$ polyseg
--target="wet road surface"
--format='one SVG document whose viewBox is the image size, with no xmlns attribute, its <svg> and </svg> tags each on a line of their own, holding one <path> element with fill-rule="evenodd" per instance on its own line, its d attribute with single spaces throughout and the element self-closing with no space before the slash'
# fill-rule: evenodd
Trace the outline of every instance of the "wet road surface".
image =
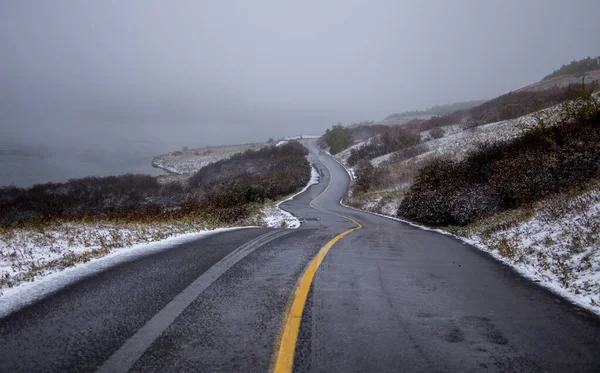
<svg viewBox="0 0 600 373">
<path fill-rule="evenodd" d="M 264 372 L 275 369 L 283 351 L 291 360 L 295 372 L 600 372 L 600 319 L 523 278 L 487 255 L 451 237 L 423 231 L 395 221 L 342 207 L 339 203 L 349 184 L 347 173 L 327 155 L 320 153 L 311 141 L 309 160 L 321 173 L 321 182 L 282 206 L 305 222 L 299 230 L 245 229 L 213 235 L 119 265 L 75 283 L 34 304 L 0 319 L 0 372 Z M 307 266 L 335 236 L 358 226 L 352 220 L 363 226 L 334 242 L 307 285 L 308 293 L 294 343 L 286 351 L 283 332 Z"/>
</svg>

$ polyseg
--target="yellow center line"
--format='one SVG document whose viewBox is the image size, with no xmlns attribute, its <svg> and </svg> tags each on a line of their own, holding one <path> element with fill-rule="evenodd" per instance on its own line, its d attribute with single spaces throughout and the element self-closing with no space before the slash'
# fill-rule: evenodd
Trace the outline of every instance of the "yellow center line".
<svg viewBox="0 0 600 373">
<path fill-rule="evenodd" d="M 282 328 L 278 335 L 278 348 L 276 348 L 276 354 L 272 369 L 273 373 L 291 373 L 293 367 L 295 350 L 302 316 L 308 293 L 314 277 L 319 266 L 327 254 L 329 250 L 338 240 L 352 232 L 362 228 L 361 224 L 351 218 L 331 212 L 322 210 L 312 204 L 327 191 L 332 183 L 333 175 L 328 166 L 323 163 L 330 173 L 330 180 L 328 185 L 325 190 L 310 202 L 310 206 L 315 209 L 325 213 L 341 217 L 355 223 L 357 226 L 339 234 L 324 245 L 310 262 L 296 284 L 283 316 Z"/>
</svg>

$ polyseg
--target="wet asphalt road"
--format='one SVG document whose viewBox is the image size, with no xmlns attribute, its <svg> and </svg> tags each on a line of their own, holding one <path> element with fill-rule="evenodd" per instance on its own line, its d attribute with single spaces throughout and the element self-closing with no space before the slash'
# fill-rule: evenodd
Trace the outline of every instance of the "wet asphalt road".
<svg viewBox="0 0 600 373">
<path fill-rule="evenodd" d="M 299 276 L 318 250 L 336 235 L 355 226 L 350 220 L 313 209 L 308 204 L 333 180 L 329 188 L 313 204 L 320 209 L 351 217 L 364 226 L 339 241 L 331 248 L 315 275 L 303 314 L 295 356 L 294 372 L 600 372 L 600 319 L 572 305 L 527 280 L 485 254 L 450 237 L 428 232 L 391 220 L 342 207 L 338 203 L 349 183 L 344 169 L 309 143 L 312 152 L 309 158 L 322 175 L 321 183 L 282 206 L 305 221 L 299 230 L 246 229 L 218 234 L 125 263 L 80 281 L 31 306 L 0 319 L 0 372 L 90 372 L 97 371 L 168 372 L 265 372 L 271 368 L 283 314 Z M 123 355 L 132 362 L 123 364 Z"/>
</svg>

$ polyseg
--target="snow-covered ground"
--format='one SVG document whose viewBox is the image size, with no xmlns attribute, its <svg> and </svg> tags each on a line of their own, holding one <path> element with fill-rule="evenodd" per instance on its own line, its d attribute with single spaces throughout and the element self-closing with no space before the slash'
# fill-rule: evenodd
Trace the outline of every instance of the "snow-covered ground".
<svg viewBox="0 0 600 373">
<path fill-rule="evenodd" d="M 557 87 L 566 87 L 572 84 L 581 84 L 582 77 L 585 77 L 585 83 L 589 84 L 593 82 L 600 82 L 600 70 L 595 70 L 587 72 L 580 74 L 571 74 L 540 81 L 520 89 L 515 92 L 524 91 L 540 91 Z"/>
<path fill-rule="evenodd" d="M 459 159 L 463 157 L 479 143 L 489 141 L 498 141 L 511 139 L 517 137 L 537 123 L 536 119 L 537 115 L 551 123 L 555 118 L 561 105 L 557 105 L 533 114 L 527 115 L 514 119 L 490 123 L 466 130 L 462 124 L 455 124 L 442 127 L 444 134 L 443 138 L 433 139 L 427 130 L 421 133 L 421 143 L 415 146 L 424 148 L 419 155 L 405 160 L 409 162 L 417 159 L 422 160 L 437 156 L 448 156 L 455 159 Z M 353 149 L 358 149 L 373 140 L 371 139 L 358 143 L 333 156 L 340 163 L 347 166 L 347 161 Z M 372 159 L 371 163 L 376 167 L 392 161 L 397 152 L 392 152 Z"/>
<path fill-rule="evenodd" d="M 98 258 L 127 247 L 161 241 L 170 238 L 194 233 L 210 231 L 221 227 L 207 224 L 199 219 L 168 222 L 148 223 L 118 223 L 114 222 L 86 223 L 56 222 L 42 228 L 9 229 L 0 232 L 0 292 L 3 288 L 16 286 L 23 282 L 31 281 L 66 268 Z M 245 225 L 259 225 L 259 220 L 255 218 L 247 221 Z"/>
<path fill-rule="evenodd" d="M 284 137 L 283 140 L 288 141 L 293 140 L 312 139 L 317 139 L 321 137 L 321 135 L 299 135 L 295 136 L 292 136 Z"/>
<path fill-rule="evenodd" d="M 579 195 L 550 199 L 538 203 L 533 211 L 524 209 L 508 211 L 482 220 L 465 228 L 455 229 L 457 234 L 472 244 L 511 266 L 525 276 L 547 287 L 575 303 L 600 314 L 600 189 L 594 189 Z"/>
<path fill-rule="evenodd" d="M 2 317 L 68 285 L 82 278 L 102 271 L 110 267 L 133 259 L 160 251 L 178 244 L 235 228 L 223 228 L 211 230 L 202 230 L 191 233 L 177 235 L 157 242 L 149 243 L 145 242 L 136 244 L 123 249 L 115 250 L 102 257 L 91 257 L 85 262 L 76 263 L 62 270 L 56 269 L 44 271 L 45 277 L 35 276 L 35 282 L 31 277 L 29 282 L 23 282 L 18 286 L 10 288 L 0 288 L 0 317 Z M 4 265 L 0 263 L 0 273 L 4 275 L 6 269 Z M 47 250 L 41 250 L 51 256 L 57 254 Z M 72 248 L 75 253 L 80 250 Z"/>
<path fill-rule="evenodd" d="M 443 127 L 445 133 L 444 137 L 437 139 L 430 139 L 427 131 L 422 134 L 423 138 L 428 140 L 416 146 L 425 147 L 425 151 L 415 157 L 408 159 L 402 162 L 410 162 L 416 160 L 423 160 L 438 156 L 447 156 L 454 159 L 460 159 L 464 157 L 480 143 L 490 141 L 500 141 L 512 139 L 518 137 L 526 130 L 537 124 L 536 116 L 538 115 L 550 124 L 555 120 L 561 105 L 558 105 L 533 114 L 527 115 L 514 119 L 491 123 L 483 125 L 470 129 L 463 129 L 461 125 L 457 124 Z M 375 158 L 371 162 L 374 166 L 378 166 L 388 162 L 394 157 L 395 153 L 391 153 Z"/>
</svg>

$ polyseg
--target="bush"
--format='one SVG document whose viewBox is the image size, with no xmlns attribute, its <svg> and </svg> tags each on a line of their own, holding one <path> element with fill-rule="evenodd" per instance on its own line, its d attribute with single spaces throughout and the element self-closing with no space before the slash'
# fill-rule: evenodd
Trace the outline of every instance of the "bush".
<svg viewBox="0 0 600 373">
<path fill-rule="evenodd" d="M 324 143 L 330 147 L 331 154 L 336 154 L 351 146 L 354 142 L 350 129 L 340 124 L 334 125 L 331 129 L 327 129 L 325 134 L 321 138 L 321 144 Z"/>
<path fill-rule="evenodd" d="M 357 193 L 366 193 L 370 189 L 375 173 L 375 169 L 371 163 L 367 160 L 361 160 L 356 169 L 356 175 L 357 179 L 353 190 Z"/>
<path fill-rule="evenodd" d="M 438 139 L 444 137 L 445 133 L 445 131 L 440 127 L 436 127 L 429 132 L 429 135 L 434 139 Z"/>
<path fill-rule="evenodd" d="M 189 188 L 195 191 L 197 199 L 202 198 L 215 201 L 216 205 L 222 207 L 236 206 L 256 202 L 261 203 L 268 199 L 273 200 L 286 195 L 291 194 L 308 182 L 310 178 L 310 166 L 305 157 L 309 151 L 296 141 L 291 141 L 281 146 L 272 146 L 237 154 L 228 159 L 219 161 L 204 167 L 190 178 L 188 182 Z"/>
<path fill-rule="evenodd" d="M 585 98 L 563 104 L 559 122 L 553 126 L 547 126 L 543 121 L 520 137 L 509 141 L 481 144 L 462 161 L 437 160 L 423 167 L 399 208 L 398 215 L 418 222 L 435 226 L 465 225 L 481 217 L 499 210 L 510 209 L 528 204 L 550 195 L 584 183 L 600 176 L 600 104 L 589 95 Z"/>
</svg>

